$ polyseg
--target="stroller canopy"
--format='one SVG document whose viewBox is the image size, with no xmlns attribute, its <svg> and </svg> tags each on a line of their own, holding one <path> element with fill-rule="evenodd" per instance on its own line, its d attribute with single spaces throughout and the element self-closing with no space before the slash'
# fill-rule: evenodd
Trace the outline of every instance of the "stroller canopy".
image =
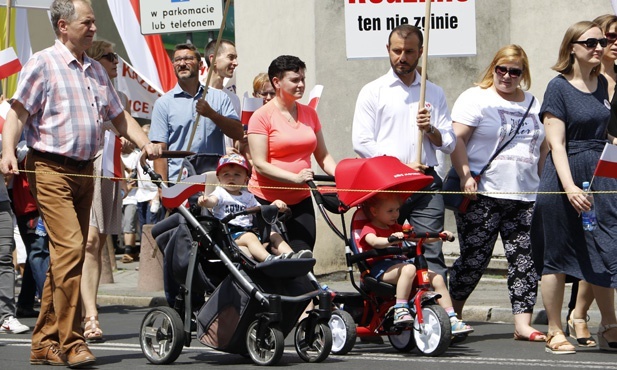
<svg viewBox="0 0 617 370">
<path fill-rule="evenodd" d="M 380 156 L 372 158 L 365 158 L 345 159 L 339 162 L 335 171 L 336 186 L 340 202 L 350 207 L 359 205 L 380 190 L 400 191 L 402 195 L 412 193 L 425 187 L 433 182 L 433 178 L 414 170 L 402 163 L 397 158 L 390 156 Z"/>
</svg>

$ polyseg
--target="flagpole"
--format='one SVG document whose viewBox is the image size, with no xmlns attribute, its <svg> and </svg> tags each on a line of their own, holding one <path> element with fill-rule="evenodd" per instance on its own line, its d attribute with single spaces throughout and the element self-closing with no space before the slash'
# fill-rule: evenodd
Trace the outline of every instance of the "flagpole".
<svg viewBox="0 0 617 370">
<path fill-rule="evenodd" d="M 6 27 L 5 44 L 5 48 L 11 47 L 10 46 L 10 40 L 11 20 L 11 16 L 10 18 L 11 10 L 11 1 L 13 0 L 7 0 L 6 5 L 6 18 L 5 23 Z M 5 96 L 5 98 L 9 99 L 9 96 L 7 96 L 8 80 L 9 76 L 2 80 L 2 92 Z"/>
<path fill-rule="evenodd" d="M 226 21 L 227 16 L 231 0 L 226 0 L 223 16 L 217 39 L 214 50 L 214 54 L 215 58 L 216 58 L 222 37 L 223 31 L 225 27 Z M 190 151 L 196 132 L 201 117 L 199 113 L 196 113 L 188 144 L 185 150 Z M 204 91 L 201 98 L 204 101 L 208 92 L 209 84 L 214 68 L 214 62 L 213 60 L 208 71 Z M 177 182 L 179 182 L 182 178 L 183 163 L 180 168 L 180 172 L 178 174 Z M 204 58 L 209 58 L 206 54 Z"/>
<path fill-rule="evenodd" d="M 425 1 L 424 37 L 422 60 L 421 86 L 420 95 L 418 106 L 419 110 L 425 107 L 425 102 L 426 82 L 428 69 L 427 67 L 430 23 L 431 1 Z M 419 129 L 418 132 L 418 138 L 416 148 L 416 158 L 418 163 L 422 163 L 422 148 L 424 135 L 423 131 Z"/>
</svg>

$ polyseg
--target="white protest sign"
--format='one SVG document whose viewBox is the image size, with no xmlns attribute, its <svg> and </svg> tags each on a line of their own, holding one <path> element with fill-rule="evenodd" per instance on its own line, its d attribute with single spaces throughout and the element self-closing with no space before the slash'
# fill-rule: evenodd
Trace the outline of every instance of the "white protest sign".
<svg viewBox="0 0 617 370">
<path fill-rule="evenodd" d="M 426 3 L 422 0 L 345 0 L 345 6 L 346 50 L 348 59 L 365 58 L 376 58 L 387 57 L 386 47 L 388 36 L 393 29 L 401 24 L 409 24 L 423 29 Z M 429 56 L 467 56 L 476 54 L 476 33 L 475 0 L 433 0 L 431 7 Z"/>
<path fill-rule="evenodd" d="M 17 8 L 23 8 L 44 9 L 49 10 L 53 0 L 10 0 L 11 6 Z M 7 6 L 7 0 L 0 0 L 0 6 Z"/>
<path fill-rule="evenodd" d="M 118 75 L 116 78 L 117 90 L 126 94 L 129 99 L 129 106 L 132 116 L 147 119 L 151 119 L 154 103 L 164 92 L 159 91 L 131 66 L 119 57 L 118 70 Z"/>
<path fill-rule="evenodd" d="M 221 0 L 140 0 L 140 13 L 141 33 L 145 35 L 150 34 L 172 33 L 185 32 L 193 32 L 219 29 L 222 23 L 223 9 L 223 5 Z"/>
</svg>

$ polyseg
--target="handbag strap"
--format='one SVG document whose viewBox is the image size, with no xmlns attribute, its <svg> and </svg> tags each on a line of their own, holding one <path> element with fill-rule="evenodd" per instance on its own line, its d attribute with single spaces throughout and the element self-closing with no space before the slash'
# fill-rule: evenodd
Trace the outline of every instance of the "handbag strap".
<svg viewBox="0 0 617 370">
<path fill-rule="evenodd" d="M 477 176 L 481 176 L 489 167 L 491 163 L 497 156 L 516 136 L 519 132 L 520 128 L 522 127 L 527 116 L 535 100 L 533 95 L 531 101 L 518 126 L 514 134 L 505 144 L 498 148 L 490 158 L 486 165 L 482 169 Z"/>
</svg>

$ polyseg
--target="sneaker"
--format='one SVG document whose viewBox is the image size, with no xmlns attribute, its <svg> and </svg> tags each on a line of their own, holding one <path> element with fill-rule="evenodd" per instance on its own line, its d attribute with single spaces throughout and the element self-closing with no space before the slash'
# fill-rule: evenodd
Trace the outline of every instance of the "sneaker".
<svg viewBox="0 0 617 370">
<path fill-rule="evenodd" d="M 7 317 L 0 328 L 0 333 L 15 334 L 23 333 L 29 330 L 29 327 L 20 323 L 18 319 L 12 316 Z"/>
<path fill-rule="evenodd" d="M 267 262 L 284 258 L 283 255 L 278 255 L 278 256 L 270 254 L 264 261 L 265 262 Z"/>
<path fill-rule="evenodd" d="M 456 336 L 457 335 L 469 333 L 473 332 L 475 330 L 469 325 L 468 325 L 463 321 L 459 319 L 455 316 L 451 317 L 450 318 L 452 335 Z"/>
<path fill-rule="evenodd" d="M 295 252 L 291 251 L 293 252 L 285 253 L 284 252 L 281 256 L 282 259 L 288 259 L 295 258 Z"/>
<path fill-rule="evenodd" d="M 399 307 L 394 309 L 394 325 L 408 324 L 413 323 L 414 319 L 412 317 L 410 313 L 409 308 L 405 307 Z"/>
<path fill-rule="evenodd" d="M 313 258 L 313 253 L 309 250 L 302 250 L 294 254 L 293 258 Z"/>
</svg>

